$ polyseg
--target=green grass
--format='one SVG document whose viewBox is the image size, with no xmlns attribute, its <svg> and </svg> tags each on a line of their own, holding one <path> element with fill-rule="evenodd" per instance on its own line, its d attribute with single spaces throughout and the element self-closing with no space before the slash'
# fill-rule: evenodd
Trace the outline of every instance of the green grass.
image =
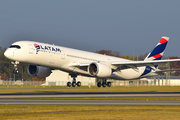
<svg viewBox="0 0 180 120">
<path fill-rule="evenodd" d="M 105 105 L 107 106 L 101 105 L 0 105 L 0 119 L 5 120 L 12 120 L 10 119 L 17 120 L 25 120 L 23 119 L 30 120 L 76 120 L 74 119 L 83 120 L 95 120 L 93 119 L 100 120 L 115 120 L 113 119 L 122 120 L 157 120 L 166 120 L 170 119 L 175 120 L 179 120 L 180 118 L 180 106 L 121 106 L 115 105 L 117 106 L 109 105 Z"/>
<path fill-rule="evenodd" d="M 65 86 L 64 87 L 56 86 L 44 86 L 46 87 L 40 86 L 0 86 L 0 93 L 22 93 L 27 92 L 25 93 L 32 92 L 65 92 L 153 92 L 167 92 L 165 91 L 172 92 L 180 92 L 180 86 L 137 86 L 131 86 L 127 87 L 123 86 L 108 87 L 104 88 L 99 88 L 95 86 L 92 86 L 90 89 L 88 86 L 76 87 L 71 87 L 69 88 Z"/>
<path fill-rule="evenodd" d="M 23 98 L 21 99 L 36 100 L 38 99 L 43 100 L 143 100 L 145 101 L 154 100 L 158 101 L 156 100 L 172 101 L 180 101 L 180 97 L 105 97 L 107 98 L 101 97 L 102 98 L 96 97 L 98 98 Z"/>
</svg>

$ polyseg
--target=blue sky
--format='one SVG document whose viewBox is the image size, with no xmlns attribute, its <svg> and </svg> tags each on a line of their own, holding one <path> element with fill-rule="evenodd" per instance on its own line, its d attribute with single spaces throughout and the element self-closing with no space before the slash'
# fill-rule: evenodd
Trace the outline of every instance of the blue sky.
<svg viewBox="0 0 180 120">
<path fill-rule="evenodd" d="M 180 2 L 179 0 L 111 0 L 0 0 L 0 46 L 7 47 L 14 42 L 21 40 L 26 40 L 42 42 L 88 51 L 94 52 L 94 51 L 103 49 L 108 50 L 119 51 L 121 55 L 141 55 L 151 51 L 163 35 L 171 38 L 166 49 L 165 56 L 180 56 L 180 6 L 179 8 Z"/>
</svg>

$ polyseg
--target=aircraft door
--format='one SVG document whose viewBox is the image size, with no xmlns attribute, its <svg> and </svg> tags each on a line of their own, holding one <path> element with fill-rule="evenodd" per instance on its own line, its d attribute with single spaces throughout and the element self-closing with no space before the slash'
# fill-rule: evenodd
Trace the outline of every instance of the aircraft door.
<svg viewBox="0 0 180 120">
<path fill-rule="evenodd" d="M 61 50 L 61 58 L 64 59 L 65 59 L 65 54 L 64 50 Z"/>
<path fill-rule="evenodd" d="M 13 49 L 12 53 L 12 57 L 14 57 L 15 49 Z"/>
<path fill-rule="evenodd" d="M 33 48 L 32 44 L 29 44 L 29 54 L 33 54 Z"/>
</svg>

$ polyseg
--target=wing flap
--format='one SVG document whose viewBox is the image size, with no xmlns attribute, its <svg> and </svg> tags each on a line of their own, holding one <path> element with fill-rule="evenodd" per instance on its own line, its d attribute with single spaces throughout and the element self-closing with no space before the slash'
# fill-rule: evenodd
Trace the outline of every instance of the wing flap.
<svg viewBox="0 0 180 120">
<path fill-rule="evenodd" d="M 68 65 L 70 67 L 84 67 L 89 66 L 90 63 L 83 63 L 73 62 Z"/>
</svg>

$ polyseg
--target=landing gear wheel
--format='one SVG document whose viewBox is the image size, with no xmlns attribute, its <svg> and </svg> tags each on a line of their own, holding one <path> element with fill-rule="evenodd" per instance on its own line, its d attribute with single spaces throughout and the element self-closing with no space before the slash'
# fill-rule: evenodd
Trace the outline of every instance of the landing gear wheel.
<svg viewBox="0 0 180 120">
<path fill-rule="evenodd" d="M 79 87 L 81 86 L 81 82 L 79 80 L 77 83 L 78 88 Z"/>
<path fill-rule="evenodd" d="M 106 83 L 104 81 L 102 84 L 103 87 L 106 87 Z"/>
<path fill-rule="evenodd" d="M 101 82 L 98 82 L 97 85 L 97 87 L 101 87 L 102 83 L 101 85 Z"/>
<path fill-rule="evenodd" d="M 76 82 L 72 82 L 72 87 L 76 87 Z"/>
<path fill-rule="evenodd" d="M 111 87 L 111 82 L 108 82 L 107 85 L 109 87 Z"/>
<path fill-rule="evenodd" d="M 71 82 L 68 82 L 67 85 L 67 87 L 71 87 Z"/>
<path fill-rule="evenodd" d="M 18 69 L 14 69 L 13 72 L 15 74 L 19 74 L 19 70 Z"/>
</svg>

